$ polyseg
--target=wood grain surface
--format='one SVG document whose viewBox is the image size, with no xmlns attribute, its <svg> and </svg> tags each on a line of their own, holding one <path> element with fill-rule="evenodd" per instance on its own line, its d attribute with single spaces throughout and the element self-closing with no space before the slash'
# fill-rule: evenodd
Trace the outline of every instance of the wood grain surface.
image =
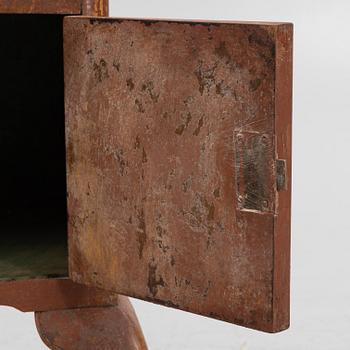
<svg viewBox="0 0 350 350">
<path fill-rule="evenodd" d="M 292 34 L 292 25 L 279 23 L 213 23 L 114 19 L 68 18 L 65 22 L 65 48 L 66 118 L 69 209 L 69 252 L 71 277 L 75 281 L 264 331 L 274 332 L 287 329 L 289 321 L 290 177 Z"/>
<path fill-rule="evenodd" d="M 0 13 L 4 13 L 41 14 L 80 14 L 82 11 L 82 7 L 81 0 L 0 0 Z"/>
</svg>

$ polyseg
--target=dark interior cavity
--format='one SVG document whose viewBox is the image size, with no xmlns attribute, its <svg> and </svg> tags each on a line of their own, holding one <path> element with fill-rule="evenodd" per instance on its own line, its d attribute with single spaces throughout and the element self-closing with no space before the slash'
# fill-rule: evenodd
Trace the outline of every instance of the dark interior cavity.
<svg viewBox="0 0 350 350">
<path fill-rule="evenodd" d="M 64 17 L 53 15 L 0 15 L 0 67 L 1 71 L 0 88 L 0 145 L 1 163 L 0 180 L 1 186 L 0 209 L 0 280 L 31 278 L 62 277 L 67 276 L 66 187 L 64 119 L 64 90 L 62 25 Z"/>
</svg>

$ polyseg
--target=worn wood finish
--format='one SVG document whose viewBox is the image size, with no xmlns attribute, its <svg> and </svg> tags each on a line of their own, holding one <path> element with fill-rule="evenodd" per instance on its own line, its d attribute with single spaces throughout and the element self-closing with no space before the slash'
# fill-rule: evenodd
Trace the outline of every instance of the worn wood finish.
<svg viewBox="0 0 350 350">
<path fill-rule="evenodd" d="M 107 0 L 84 0 L 82 6 L 82 11 L 83 15 L 90 16 L 102 16 L 107 17 L 109 13 L 109 1 Z"/>
<path fill-rule="evenodd" d="M 289 318 L 290 308 L 290 257 L 291 235 L 291 199 L 292 177 L 292 112 L 293 58 L 293 52 L 291 43 L 293 39 L 291 31 L 281 27 L 277 32 L 276 50 L 277 61 L 281 63 L 276 65 L 275 110 L 276 115 L 275 122 L 276 144 L 275 149 L 276 153 L 276 157 L 282 161 L 284 172 L 282 181 L 277 173 L 277 206 L 274 224 L 274 287 L 275 289 L 273 301 L 274 323 L 274 328 L 281 324 L 285 324 Z"/>
<path fill-rule="evenodd" d="M 0 13 L 37 14 L 64 14 L 68 15 L 75 14 L 80 14 L 92 16 L 108 16 L 109 10 L 109 0 L 34 0 L 2 0 L 0 3 Z"/>
<path fill-rule="evenodd" d="M 0 0 L 0 13 L 5 13 L 38 14 L 80 14 L 82 9 L 81 0 Z"/>
<path fill-rule="evenodd" d="M 133 308 L 127 297 L 120 296 L 117 305 L 110 307 L 90 308 L 41 312 L 35 313 L 35 318 L 38 331 L 44 343 L 52 350 L 94 350 L 98 349 L 129 350 L 147 350 L 146 343 L 141 329 Z"/>
<path fill-rule="evenodd" d="M 44 311 L 48 310 L 80 307 L 114 305 L 118 295 L 76 284 L 65 278 L 53 278 L 67 276 L 67 255 L 61 241 L 55 242 L 52 231 L 57 230 L 57 225 L 53 224 L 45 227 L 45 234 L 50 236 L 48 240 L 50 245 L 46 246 L 45 235 L 42 240 L 35 239 L 31 242 L 31 235 L 37 234 L 37 227 L 32 230 L 33 226 L 28 225 L 28 218 L 19 218 L 21 229 L 26 232 L 26 238 L 23 243 L 21 238 L 16 236 L 17 223 L 6 232 L 3 226 L 2 227 L 3 232 L 0 253 L 1 257 L 0 268 L 0 304 L 14 307 L 22 311 Z M 82 4 L 80 0 L 59 0 L 55 1 L 47 0 L 2 0 L 0 4 L 0 13 L 25 14 L 80 14 L 82 10 Z M 24 45 L 20 41 L 20 47 L 13 56 L 16 58 L 3 63 L 16 62 L 20 56 L 20 52 L 25 51 L 28 41 L 28 27 L 23 39 L 23 25 L 30 26 L 29 34 L 34 30 L 30 21 L 34 21 L 36 26 L 45 21 L 50 22 L 51 16 L 13 16 L 22 24 L 15 27 L 21 35 L 21 40 L 27 40 Z M 48 27 L 51 37 L 49 54 L 55 55 L 55 50 L 52 46 L 57 39 L 55 28 Z M 20 70 L 17 65 L 17 71 L 22 72 L 24 66 L 30 66 L 31 54 L 27 61 L 22 62 Z M 49 90 L 56 89 L 58 79 L 54 76 L 48 80 L 55 85 Z M 35 61 L 39 66 L 41 61 L 46 59 L 46 55 L 39 55 L 40 59 Z M 27 81 L 32 81 L 27 72 L 22 75 L 26 77 L 25 89 Z M 10 17 L 5 15 L 0 21 L 7 23 Z M 2 44 L 7 56 L 8 52 L 6 48 L 8 38 Z M 39 215 L 27 212 L 30 217 L 37 219 Z M 50 102 L 56 112 L 59 108 L 52 103 L 52 99 L 47 98 Z M 40 73 L 33 64 L 34 73 Z M 15 278 L 24 278 L 20 281 L 14 281 Z M 11 68 L 7 76 L 13 75 Z M 57 58 L 61 57 L 60 52 L 57 52 Z M 5 99 L 7 104 L 12 98 Z M 10 207 L 9 212 L 17 209 Z M 38 38 L 45 37 L 41 33 Z M 25 97 L 22 104 L 25 105 L 26 99 Z M 21 96 L 17 91 L 16 97 Z M 52 59 L 48 58 L 48 62 L 52 62 Z M 55 68 L 59 65 L 56 61 Z M 43 217 L 41 222 L 46 222 Z M 47 47 L 47 43 L 41 45 Z M 13 121 L 13 115 L 9 116 Z M 11 81 L 14 86 L 18 85 Z M 62 27 L 58 32 L 62 32 Z M 41 113 L 43 108 L 41 103 Z M 20 110 L 19 105 L 16 110 Z M 28 115 L 29 119 L 34 119 Z M 6 213 L 6 208 L 2 213 Z M 2 225 L 4 221 L 2 216 Z"/>
<path fill-rule="evenodd" d="M 118 299 L 118 295 L 114 293 L 108 292 L 94 288 L 91 288 L 74 283 L 68 279 L 33 279 L 31 280 L 0 282 L 0 305 L 10 306 L 24 312 L 41 311 L 64 309 L 81 307 L 100 306 L 115 305 Z"/>
<path fill-rule="evenodd" d="M 289 326 L 289 275 L 291 64 L 292 28 L 291 24 L 267 23 L 207 23 L 106 19 L 70 18 L 65 20 L 65 60 L 69 209 L 70 270 L 73 280 L 162 304 L 270 332 L 282 331 Z"/>
</svg>

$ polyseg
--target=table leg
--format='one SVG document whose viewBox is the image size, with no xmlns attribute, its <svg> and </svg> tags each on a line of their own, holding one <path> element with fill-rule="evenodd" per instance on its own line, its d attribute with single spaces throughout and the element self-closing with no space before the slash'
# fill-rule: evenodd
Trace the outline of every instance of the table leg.
<svg viewBox="0 0 350 350">
<path fill-rule="evenodd" d="M 46 345 L 52 350 L 147 350 L 147 346 L 139 323 L 129 299 L 120 295 L 118 305 L 106 307 L 86 308 L 63 310 L 40 312 L 35 312 L 35 319 L 37 328 L 41 338 Z"/>
</svg>

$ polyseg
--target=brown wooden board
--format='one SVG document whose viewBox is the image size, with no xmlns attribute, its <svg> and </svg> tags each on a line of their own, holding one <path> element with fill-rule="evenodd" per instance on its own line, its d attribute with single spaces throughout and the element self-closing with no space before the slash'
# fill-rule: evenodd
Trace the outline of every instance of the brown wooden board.
<svg viewBox="0 0 350 350">
<path fill-rule="evenodd" d="M 82 7 L 81 0 L 0 0 L 0 13 L 23 13 L 30 14 L 34 13 L 39 14 L 80 14 L 82 11 Z"/>
<path fill-rule="evenodd" d="M 10 306 L 24 312 L 57 310 L 100 306 L 117 305 L 119 296 L 115 293 L 111 293 L 98 289 L 84 286 L 77 284 L 66 278 L 56 279 L 32 279 L 17 281 L 8 281 L 0 283 L 0 305 Z"/>
<path fill-rule="evenodd" d="M 191 22 L 119 19 L 67 18 L 64 25 L 69 226 L 69 256 L 70 274 L 74 281 L 261 330 L 275 332 L 287 328 L 289 324 L 290 186 L 292 51 L 292 25 L 283 23 Z"/>
<path fill-rule="evenodd" d="M 0 13 L 41 14 L 81 14 L 95 16 L 108 16 L 109 3 L 108 0 L 1 0 L 0 5 Z"/>
</svg>

